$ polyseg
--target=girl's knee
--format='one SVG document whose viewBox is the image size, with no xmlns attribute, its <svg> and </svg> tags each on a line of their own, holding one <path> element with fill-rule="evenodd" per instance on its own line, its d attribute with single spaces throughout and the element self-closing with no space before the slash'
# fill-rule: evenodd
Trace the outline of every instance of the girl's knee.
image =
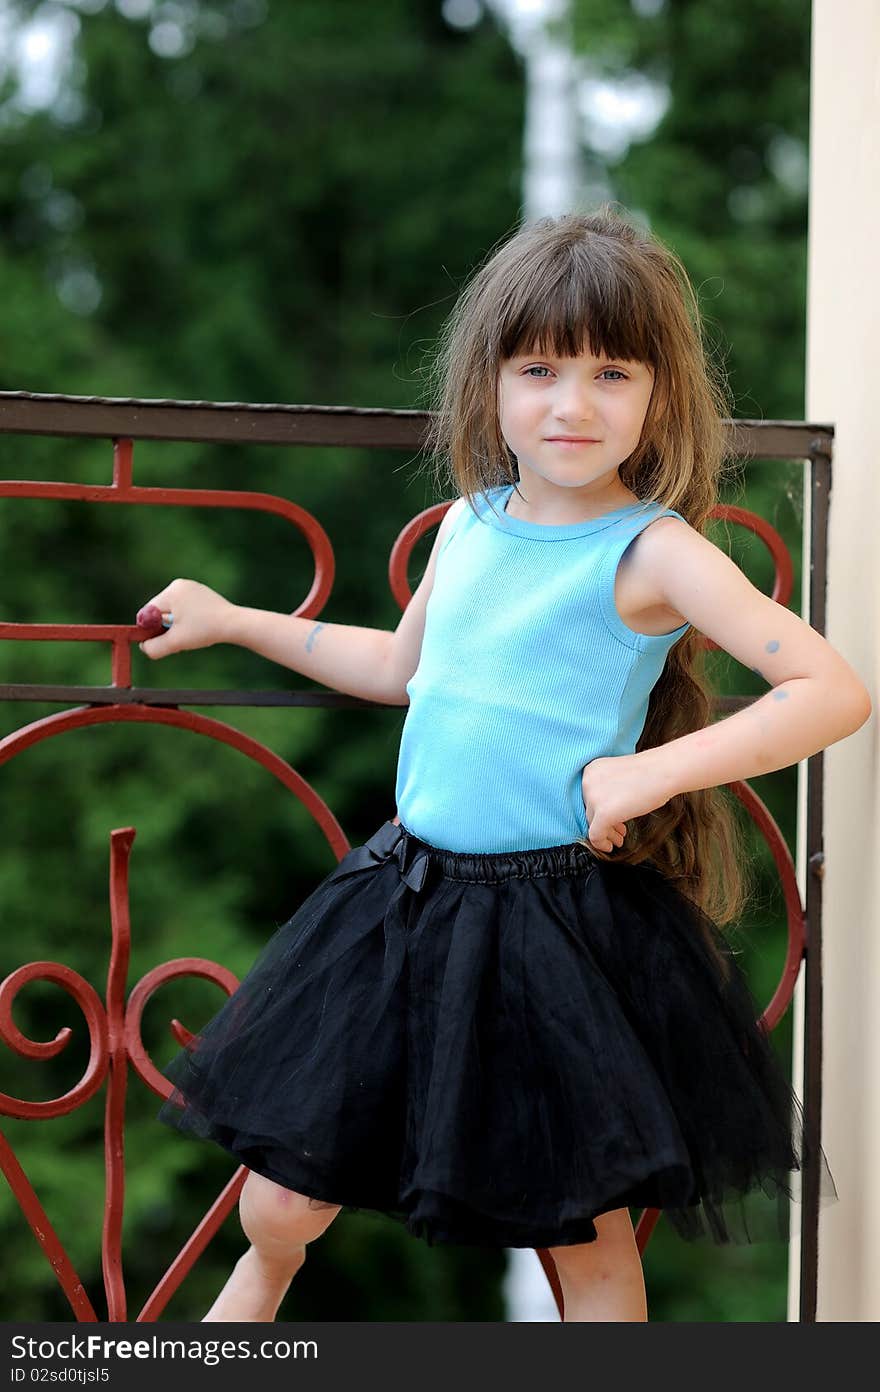
<svg viewBox="0 0 880 1392">
<path fill-rule="evenodd" d="M 322 1234 L 340 1211 L 341 1205 L 329 1204 L 286 1188 L 252 1171 L 248 1174 L 239 1199 L 239 1216 L 245 1234 L 253 1246 L 280 1244 L 294 1246 L 307 1243 Z"/>
</svg>

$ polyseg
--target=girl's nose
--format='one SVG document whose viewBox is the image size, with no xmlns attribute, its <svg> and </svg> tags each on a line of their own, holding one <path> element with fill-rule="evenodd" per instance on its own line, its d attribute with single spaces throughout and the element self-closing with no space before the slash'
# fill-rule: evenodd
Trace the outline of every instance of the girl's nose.
<svg viewBox="0 0 880 1392">
<path fill-rule="evenodd" d="M 554 403 L 554 414 L 558 419 L 567 423 L 591 421 L 594 417 L 594 406 L 590 392 L 586 389 L 574 385 L 561 389 Z"/>
</svg>

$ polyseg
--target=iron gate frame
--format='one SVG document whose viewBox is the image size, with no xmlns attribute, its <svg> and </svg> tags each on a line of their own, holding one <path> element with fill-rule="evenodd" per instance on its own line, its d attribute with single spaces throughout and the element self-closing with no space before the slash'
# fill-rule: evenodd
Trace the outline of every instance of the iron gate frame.
<svg viewBox="0 0 880 1392">
<path fill-rule="evenodd" d="M 0 482 L 0 497 L 41 496 L 93 502 L 139 502 L 183 506 L 241 506 L 284 513 L 305 531 L 316 559 L 316 583 L 295 614 L 317 614 L 332 589 L 333 563 L 320 522 L 285 499 L 267 508 L 267 494 L 228 493 L 236 502 L 223 501 L 224 490 L 139 488 L 133 484 L 132 454 L 134 441 L 340 447 L 416 451 L 422 447 L 430 415 L 414 409 L 110 398 L 0 391 L 0 434 L 107 440 L 113 445 L 112 485 Z M 62 714 L 79 725 L 109 718 L 181 723 L 192 729 L 206 717 L 173 715 L 188 706 L 340 706 L 372 709 L 379 704 L 333 691 L 204 690 L 132 687 L 130 647 L 142 634 L 134 626 L 0 624 L 0 639 L 105 641 L 112 647 L 112 683 L 108 686 L 0 684 L 0 701 L 53 703 L 86 702 L 86 706 Z M 805 895 L 794 907 L 789 876 L 789 959 L 777 992 L 763 1018 L 784 1014 L 801 971 L 804 976 L 803 1097 L 805 1137 L 811 1157 L 819 1153 L 822 1101 L 822 918 L 824 761 L 822 751 L 806 760 Z M 743 460 L 804 461 L 809 479 L 808 621 L 824 637 L 826 621 L 827 547 L 834 428 L 830 425 L 788 421 L 727 420 L 729 454 Z M 801 1175 L 799 1322 L 816 1322 L 818 1265 L 819 1167 L 807 1162 Z M 139 1318 L 154 1318 L 231 1210 L 246 1175 L 240 1168 L 149 1299 Z M 127 863 L 134 832 L 130 828 L 111 837 L 111 895 L 117 987 L 123 987 L 127 959 Z M 449 501 L 425 509 L 401 532 L 390 556 L 389 579 L 402 609 L 409 598 L 407 564 L 415 542 L 438 523 Z M 11 1021 L 11 996 L 41 968 L 58 964 L 28 963 L 0 985 L 0 1034 L 21 1053 L 44 1058 L 64 1047 L 60 1037 L 47 1045 L 24 1040 Z M 60 1279 L 63 1254 L 51 1249 L 52 1227 L 0 1133 L 0 1161 L 34 1231 L 40 1221 L 49 1235 L 43 1246 Z M 713 515 L 752 528 L 769 545 L 777 567 L 774 595 L 786 592 L 781 577 L 791 560 L 773 542 L 778 535 L 751 512 L 721 505 Z M 104 1268 L 110 1318 L 125 1318 L 124 1290 L 105 1221 Z M 733 786 L 767 836 L 782 836 L 746 783 Z M 349 844 L 334 817 L 311 805 L 335 853 L 343 855 Z M 178 959 L 224 986 L 234 990 L 235 979 L 224 968 L 195 959 Z M 755 698 L 735 695 L 715 699 L 715 714 L 741 709 Z M 561 1291 L 549 1253 L 538 1252 L 561 1312 Z M 78 1302 L 70 1299 L 78 1318 L 97 1319 L 80 1284 Z M 310 791 L 272 768 L 308 804 Z M 62 1281 L 70 1297 L 77 1283 L 71 1267 Z M 143 1007 L 146 978 L 131 996 Z M 655 1217 L 641 1232 L 641 1251 L 657 1219 L 655 1210 Z M 181 1043 L 189 1033 L 175 1021 L 172 1026 Z M 29 1116 L 28 1108 L 50 1105 L 20 1102 Z"/>
</svg>

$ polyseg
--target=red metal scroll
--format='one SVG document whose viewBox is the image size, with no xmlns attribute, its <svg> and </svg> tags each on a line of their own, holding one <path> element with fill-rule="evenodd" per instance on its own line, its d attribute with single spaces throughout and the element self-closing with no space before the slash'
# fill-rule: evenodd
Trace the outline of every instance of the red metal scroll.
<svg viewBox="0 0 880 1392">
<path fill-rule="evenodd" d="M 0 983 L 0 1038 L 20 1056 L 37 1059 L 53 1058 L 68 1046 L 72 1031 L 64 1027 L 51 1042 L 28 1040 L 14 1024 L 13 1005 L 20 990 L 34 980 L 51 981 L 67 991 L 82 1009 L 90 1040 L 90 1059 L 81 1081 L 64 1096 L 37 1103 L 0 1093 L 0 1113 L 34 1121 L 66 1114 L 87 1102 L 106 1081 L 105 1136 L 106 1201 L 102 1245 L 102 1260 L 109 1321 L 124 1321 L 127 1317 L 121 1246 L 124 1193 L 124 1108 L 129 1066 L 155 1094 L 169 1096 L 172 1088 L 148 1056 L 139 1027 L 146 1002 L 161 985 L 180 976 L 198 976 L 215 982 L 231 995 L 238 980 L 222 966 L 200 958 L 183 958 L 154 968 L 133 988 L 126 1007 L 125 990 L 130 951 L 128 873 L 135 828 L 111 832 L 110 896 L 111 950 L 105 1001 L 77 972 L 59 963 L 39 961 L 20 967 Z M 329 537 L 314 517 L 288 500 L 259 493 L 136 487 L 132 481 L 132 441 L 115 441 L 112 487 L 40 482 L 1 482 L 0 496 L 75 499 L 88 502 L 244 508 L 276 513 L 298 528 L 311 547 L 316 572 L 309 594 L 294 613 L 311 617 L 320 612 L 333 586 L 334 558 Z M 340 824 L 313 788 L 287 763 L 255 739 L 224 723 L 193 712 L 137 704 L 86 706 L 41 719 L 0 740 L 0 765 L 39 742 L 90 725 L 125 722 L 173 725 L 235 748 L 276 777 L 309 810 L 339 860 L 350 847 Z M 47 1215 L 6 1138 L 0 1132 L 0 1166 L 78 1321 L 99 1318 Z M 112 687 L 131 689 L 131 645 L 145 636 L 138 627 L 118 625 L 48 625 L 0 623 L 0 638 L 37 641 L 97 641 L 111 644 Z M 248 1171 L 241 1166 L 198 1226 L 150 1296 L 138 1319 L 156 1319 L 233 1207 Z M 175 1019 L 170 1026 L 175 1039 L 183 1045 L 193 1036 Z"/>
</svg>

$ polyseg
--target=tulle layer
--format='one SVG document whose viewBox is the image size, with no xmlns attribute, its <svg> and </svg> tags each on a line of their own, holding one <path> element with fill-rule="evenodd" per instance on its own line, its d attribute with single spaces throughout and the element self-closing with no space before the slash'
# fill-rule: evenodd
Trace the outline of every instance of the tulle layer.
<svg viewBox="0 0 880 1392">
<path fill-rule="evenodd" d="M 757 1024 L 758 1009 L 724 934 L 654 868 L 598 862 L 583 845 L 479 856 L 436 850 L 389 821 L 363 846 L 354 848 L 270 939 L 239 988 L 165 1073 L 175 1088 L 158 1117 L 178 1130 L 216 1142 L 247 1167 L 315 1201 L 390 1215 L 429 1243 L 545 1248 L 594 1240 L 596 1216 L 623 1206 L 660 1208 L 683 1238 L 751 1242 L 743 1199 L 758 1190 L 776 1198 L 780 1235 L 786 1235 L 793 1174 L 809 1162 L 819 1165 L 821 1199 L 837 1197 L 823 1152 L 806 1155 L 802 1113 L 769 1038 Z"/>
</svg>

